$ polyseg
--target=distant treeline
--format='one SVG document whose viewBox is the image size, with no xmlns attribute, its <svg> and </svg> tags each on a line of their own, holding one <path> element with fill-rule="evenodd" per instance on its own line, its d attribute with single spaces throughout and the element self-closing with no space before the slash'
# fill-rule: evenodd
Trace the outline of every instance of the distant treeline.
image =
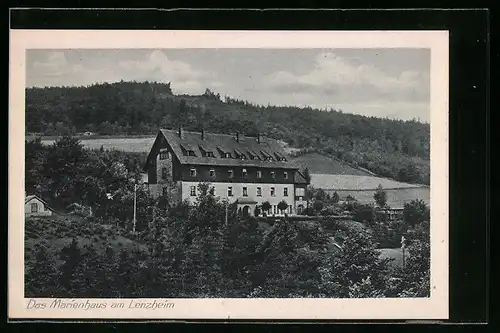
<svg viewBox="0 0 500 333">
<path fill-rule="evenodd" d="M 296 148 L 306 148 L 311 147 L 386 177 L 409 182 L 429 183 L 430 125 L 414 121 L 402 121 L 348 114 L 338 110 L 320 110 L 307 107 L 259 105 L 217 94 L 207 89 L 203 96 L 173 95 L 170 83 L 144 82 L 120 82 L 112 84 L 105 83 L 79 87 L 62 87 L 30 88 L 26 90 L 26 132 L 50 136 L 81 133 L 87 131 L 103 135 L 123 135 L 154 134 L 160 128 L 176 128 L 180 123 L 188 130 L 199 130 L 203 127 L 207 131 L 222 133 L 241 131 L 249 135 L 261 133 L 286 142 Z"/>
</svg>

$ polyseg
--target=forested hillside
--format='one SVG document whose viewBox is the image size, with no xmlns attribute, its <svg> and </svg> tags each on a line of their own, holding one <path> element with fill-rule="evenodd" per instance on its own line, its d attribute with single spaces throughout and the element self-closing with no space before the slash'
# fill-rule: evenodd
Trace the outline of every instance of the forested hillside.
<svg viewBox="0 0 500 333">
<path fill-rule="evenodd" d="M 400 121 L 355 115 L 329 110 L 281 106 L 263 106 L 219 95 L 208 90 L 200 96 L 174 95 L 169 84 L 145 82 L 120 82 L 112 84 L 99 84 L 83 87 L 64 87 L 30 88 L 26 90 L 26 132 L 44 135 L 60 135 L 88 131 L 105 135 L 132 134 L 154 134 L 160 128 L 176 128 L 181 122 L 187 130 L 199 130 L 202 126 L 207 131 L 225 133 L 240 131 L 253 136 L 258 132 L 287 142 L 290 146 L 328 154 L 353 165 L 365 168 L 381 176 L 408 182 L 429 183 L 430 125 L 412 121 Z"/>
</svg>

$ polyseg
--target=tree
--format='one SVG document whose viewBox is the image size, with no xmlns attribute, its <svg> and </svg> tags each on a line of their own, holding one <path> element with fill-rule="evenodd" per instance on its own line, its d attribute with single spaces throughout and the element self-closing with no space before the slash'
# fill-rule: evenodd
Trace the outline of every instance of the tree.
<svg viewBox="0 0 500 333">
<path fill-rule="evenodd" d="M 415 226 L 417 224 L 425 221 L 429 221 L 430 217 L 430 211 L 426 204 L 423 200 L 417 199 L 404 204 L 403 215 L 403 221 L 411 226 Z"/>
<path fill-rule="evenodd" d="M 321 211 L 322 210 L 324 206 L 323 201 L 319 200 L 315 200 L 313 206 L 314 210 L 317 212 Z"/>
<path fill-rule="evenodd" d="M 328 256 L 327 261 L 321 269 L 322 282 L 321 289 L 325 297 L 364 297 L 381 297 L 386 289 L 387 275 L 387 260 L 381 260 L 375 244 L 370 233 L 366 230 L 357 228 L 350 224 L 342 224 L 337 227 L 334 238 L 341 249 L 340 254 Z"/>
<path fill-rule="evenodd" d="M 31 268 L 27 269 L 26 280 L 26 297 L 46 297 L 51 298 L 58 294 L 60 291 L 57 284 L 58 278 L 58 272 L 55 265 L 55 258 L 53 258 L 47 250 L 47 243 L 41 242 L 35 246 L 34 250 L 35 252 L 35 259 Z"/>
<path fill-rule="evenodd" d="M 74 199 L 81 197 L 81 193 L 78 193 L 78 184 L 85 176 L 82 171 L 87 155 L 80 141 L 72 137 L 64 136 L 56 141 L 48 148 L 47 155 L 47 162 L 45 163 L 43 172 L 48 182 L 48 189 L 53 198 L 56 199 L 65 206 L 73 202 Z"/>
<path fill-rule="evenodd" d="M 307 208 L 309 208 L 311 200 L 314 199 L 315 193 L 315 188 L 311 185 L 310 185 L 306 187 L 305 192 L 305 196 L 306 200 Z"/>
<path fill-rule="evenodd" d="M 40 138 L 29 141 L 25 141 L 25 189 L 28 195 L 34 193 L 41 194 L 45 185 L 44 177 L 44 166 L 46 162 L 46 155 L 47 149 L 43 145 Z"/>
<path fill-rule="evenodd" d="M 387 199 L 387 194 L 384 190 L 381 184 L 379 184 L 374 194 L 374 197 L 375 201 L 378 206 L 378 207 L 382 208 L 386 207 Z"/>
<path fill-rule="evenodd" d="M 286 201 L 283 200 L 278 203 L 277 208 L 283 213 L 288 207 L 288 205 Z"/>
<path fill-rule="evenodd" d="M 81 263 L 82 258 L 82 254 L 80 248 L 79 248 L 77 239 L 73 238 L 70 244 L 62 248 L 59 254 L 60 259 L 63 261 L 62 265 L 60 266 L 61 276 L 60 274 L 59 284 L 64 288 L 66 292 L 70 293 L 76 289 L 78 289 L 82 282 L 77 275 L 78 267 Z"/>
<path fill-rule="evenodd" d="M 337 194 L 336 190 L 332 196 L 331 201 L 335 204 L 337 204 L 338 203 L 340 199 L 338 193 Z"/>
<path fill-rule="evenodd" d="M 328 200 L 327 199 L 327 194 L 325 190 L 321 188 L 317 189 L 316 189 L 314 197 L 315 197 L 315 200 L 324 201 Z"/>
<path fill-rule="evenodd" d="M 374 207 L 372 205 L 356 204 L 354 205 L 353 216 L 353 220 L 360 222 L 367 223 L 371 223 L 374 221 L 375 215 Z"/>
<path fill-rule="evenodd" d="M 309 183 L 310 185 L 311 180 L 311 176 L 308 168 L 306 167 L 303 172 L 304 177 L 308 185 Z"/>
<path fill-rule="evenodd" d="M 266 201 L 262 203 L 262 209 L 264 213 L 268 213 L 272 206 L 271 205 L 269 202 L 270 201 Z"/>
</svg>

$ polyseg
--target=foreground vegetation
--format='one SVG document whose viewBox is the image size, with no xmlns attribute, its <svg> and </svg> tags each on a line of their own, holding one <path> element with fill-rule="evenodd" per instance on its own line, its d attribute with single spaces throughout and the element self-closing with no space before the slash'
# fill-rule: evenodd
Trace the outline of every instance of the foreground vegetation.
<svg viewBox="0 0 500 333">
<path fill-rule="evenodd" d="M 175 128 L 181 123 L 189 130 L 200 130 L 203 126 L 207 131 L 222 133 L 241 131 L 253 136 L 258 132 L 286 142 L 292 147 L 303 148 L 307 152 L 320 152 L 339 159 L 355 167 L 362 167 L 383 177 L 388 177 L 399 181 L 430 184 L 429 174 L 430 125 L 414 121 L 400 121 L 348 114 L 337 110 L 321 110 L 288 106 L 262 106 L 218 94 L 208 90 L 202 96 L 174 95 L 169 84 L 146 82 L 119 82 L 112 84 L 99 84 L 83 87 L 60 87 L 30 88 L 26 90 L 26 132 L 44 135 L 65 135 L 88 131 L 104 135 L 143 134 L 155 134 L 159 128 Z"/>
<path fill-rule="evenodd" d="M 224 205 L 208 193 L 208 186 L 200 189 L 203 193 L 198 202 L 189 207 L 183 205 L 163 211 L 157 207 L 156 217 L 149 221 L 149 227 L 135 234 L 125 228 L 108 224 L 102 218 L 88 217 L 76 220 L 71 217 L 62 217 L 27 220 L 26 278 L 26 297 L 302 297 L 331 297 L 340 298 L 373 297 L 429 297 L 429 226 L 426 221 L 408 229 L 407 261 L 403 267 L 389 264 L 390 259 L 382 259 L 371 231 L 356 222 L 327 219 L 322 222 L 279 219 L 265 231 L 254 218 L 241 218 L 232 213 L 226 226 L 224 216 Z"/>
<path fill-rule="evenodd" d="M 194 204 L 168 202 L 168 198 L 153 199 L 141 186 L 137 191 L 137 224 L 132 222 L 134 184 L 139 178 L 140 164 L 135 155 L 115 151 L 85 150 L 75 138 L 63 137 L 50 146 L 43 146 L 40 141 L 26 142 L 26 190 L 43 196 L 61 216 L 26 220 L 26 278 L 25 297 L 338 297 L 425 297 L 429 295 L 429 228 L 428 209 L 423 201 L 408 204 L 400 221 L 389 221 L 376 213 L 385 206 L 383 188 L 377 192 L 376 205 L 361 205 L 353 201 L 338 207 L 338 197 L 331 197 L 320 190 L 308 189 L 307 197 L 310 204 L 306 211 L 313 219 L 281 218 L 266 222 L 240 216 L 233 205 L 229 205 L 226 224 L 226 204 L 212 195 L 209 184 L 200 184 L 198 201 Z M 397 247 L 400 235 L 407 237 L 405 266 L 390 265 L 388 259 L 381 259 L 379 247 Z M 353 220 L 340 220 L 331 216 L 334 209 L 350 210 Z"/>
</svg>

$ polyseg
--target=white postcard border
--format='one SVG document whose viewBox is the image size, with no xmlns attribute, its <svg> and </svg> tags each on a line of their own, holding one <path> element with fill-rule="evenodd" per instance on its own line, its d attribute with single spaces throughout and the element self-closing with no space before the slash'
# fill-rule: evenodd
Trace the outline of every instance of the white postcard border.
<svg viewBox="0 0 500 333">
<path fill-rule="evenodd" d="M 448 264 L 449 260 L 448 215 L 448 31 L 217 31 L 77 30 L 10 30 L 9 87 L 9 145 L 8 308 L 9 318 L 76 319 L 90 318 L 97 319 L 315 319 L 448 319 Z M 182 48 L 431 48 L 431 267 L 431 298 L 413 299 L 218 299 L 168 299 L 173 307 L 149 309 L 126 308 L 133 302 L 161 302 L 165 299 L 89 299 L 93 303 L 107 303 L 106 309 L 62 309 L 58 308 L 28 309 L 29 299 L 24 298 L 24 180 L 25 100 L 25 49 L 116 49 L 133 48 L 156 49 Z M 125 308 L 113 308 L 112 304 L 123 302 Z M 52 303 L 54 299 L 33 299 L 39 302 Z M 87 299 L 75 299 L 75 302 L 86 302 Z"/>
</svg>

